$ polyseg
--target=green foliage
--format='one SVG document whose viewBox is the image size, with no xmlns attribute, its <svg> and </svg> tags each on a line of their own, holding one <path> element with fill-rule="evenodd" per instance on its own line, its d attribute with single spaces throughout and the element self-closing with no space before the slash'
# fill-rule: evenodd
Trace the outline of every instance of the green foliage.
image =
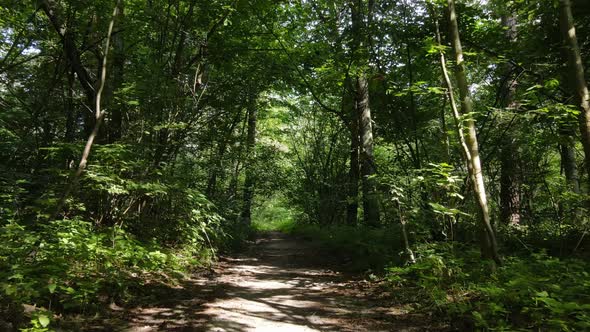
<svg viewBox="0 0 590 332">
<path fill-rule="evenodd" d="M 284 197 L 278 196 L 272 196 L 253 208 L 252 215 L 252 226 L 255 230 L 260 232 L 273 231 L 290 232 L 295 226 L 296 221 L 300 218 L 300 212 L 289 206 L 289 202 Z"/>
<path fill-rule="evenodd" d="M 512 257 L 492 276 L 469 245 L 427 244 L 441 240 L 471 244 L 477 241 L 477 211 L 450 112 L 446 87 L 442 89 L 438 55 L 444 52 L 452 68 L 447 36 L 434 38 L 434 18 L 445 32 L 444 0 L 380 2 L 369 8 L 373 1 L 146 1 L 128 0 L 115 23 L 102 102 L 106 115 L 80 179 L 72 177 L 95 122 L 92 109 L 98 80 L 105 35 L 114 1 L 50 1 L 56 8 L 47 12 L 31 1 L 2 1 L 0 14 L 0 317 L 11 317 L 38 331 L 52 328 L 58 315 L 74 312 L 92 313 L 108 300 L 122 301 L 138 288 L 144 278 L 184 271 L 209 263 L 219 251 L 238 248 L 257 231 L 280 230 L 318 241 L 329 255 L 346 259 L 351 269 L 377 269 L 401 257 L 400 225 L 404 224 L 410 247 L 420 255 L 416 265 L 390 270 L 390 281 L 416 287 L 429 306 L 468 320 L 479 328 L 587 329 L 587 304 L 574 295 L 585 296 L 587 264 L 540 255 Z M 552 254 L 587 254 L 588 235 L 587 176 L 582 170 L 582 146 L 576 143 L 580 111 L 572 104 L 570 77 L 566 73 L 556 8 L 538 0 L 498 1 L 456 1 L 474 110 L 460 120 L 475 120 L 490 211 L 494 222 L 506 211 L 506 192 L 511 192 L 518 223 L 496 222 L 501 247 L 508 252 L 547 250 Z M 364 150 L 359 153 L 362 164 L 375 163 L 382 228 L 343 225 L 350 203 L 359 202 L 358 216 L 362 216 L 363 189 L 354 198 L 351 188 L 362 189 L 362 180 L 352 184 L 351 139 L 360 99 L 355 81 L 358 75 L 367 76 L 375 160 L 368 160 Z M 253 228 L 241 222 L 246 172 L 255 184 Z M 574 2 L 579 36 L 590 36 L 589 7 L 581 0 Z M 580 194 L 573 191 L 576 174 L 565 174 L 567 151 L 572 159 L 566 166 L 579 169 Z M 508 39 L 507 17 L 515 20 L 518 45 Z M 247 109 L 258 109 L 258 128 L 248 128 Z M 21 304 L 35 304 L 42 309 L 23 318 Z M 257 134 L 255 148 L 245 143 L 249 129 Z M 72 189 L 61 207 L 62 196 L 70 185 Z M 579 37 L 583 50 L 589 42 Z M 582 52 L 585 65 L 590 56 Z M 350 15 L 356 5 L 359 15 Z"/>
<path fill-rule="evenodd" d="M 98 310 L 106 301 L 119 302 L 130 296 L 130 289 L 137 288 L 142 284 L 148 275 L 153 279 L 163 282 L 173 282 L 175 277 L 164 277 L 166 271 L 170 275 L 182 276 L 182 272 L 204 263 L 211 254 L 206 247 L 197 247 L 193 244 L 184 248 L 172 249 L 163 247 L 155 242 L 149 243 L 138 241 L 135 237 L 119 227 L 96 230 L 91 223 L 77 219 L 66 219 L 43 225 L 38 231 L 33 231 L 13 221 L 0 228 L 0 239 L 4 245 L 0 249 L 0 291 L 10 301 L 3 306 L 14 306 L 20 304 L 32 304 L 55 311 L 77 311 Z M 38 323 L 45 327 L 49 313 L 38 317 Z"/>
<path fill-rule="evenodd" d="M 393 261 L 401 261 L 402 250 L 399 227 L 394 226 L 379 228 L 375 228 L 364 226 L 344 226 L 340 225 L 326 226 L 322 227 L 316 224 L 308 224 L 299 222 L 293 225 L 289 231 L 290 234 L 305 239 L 313 241 L 317 246 L 323 250 L 326 256 L 333 257 L 335 263 L 344 263 L 343 268 L 353 271 L 366 271 L 368 270 L 379 271 L 389 263 Z"/>
<path fill-rule="evenodd" d="M 480 261 L 478 251 L 473 248 L 455 243 L 439 243 L 419 246 L 417 250 L 419 254 L 416 264 L 403 267 L 391 267 L 387 269 L 387 278 L 393 286 L 403 288 L 406 297 L 413 291 L 422 303 L 421 311 L 434 309 L 444 316 L 459 329 L 510 330 L 525 330 L 532 329 L 575 331 L 588 329 L 590 325 L 590 289 L 588 279 L 588 263 L 580 260 L 572 259 L 561 260 L 541 253 L 524 256 L 506 257 L 503 265 L 490 275 L 488 263 Z"/>
<path fill-rule="evenodd" d="M 459 230 L 464 231 L 473 227 L 474 221 L 472 214 L 464 212 L 464 210 L 471 212 L 468 206 L 464 205 L 465 201 L 462 192 L 462 186 L 465 182 L 465 174 L 446 163 L 435 164 L 431 163 L 422 168 L 413 170 L 406 175 L 396 174 L 384 174 L 379 176 L 380 183 L 387 189 L 387 199 L 383 202 L 387 212 L 393 216 L 391 221 L 399 222 L 399 218 L 409 221 L 408 226 L 415 237 L 417 241 L 427 240 L 433 237 L 437 239 L 443 238 L 450 240 L 457 238 Z"/>
<path fill-rule="evenodd" d="M 4 298 L 0 303 L 0 311 L 18 325 L 30 320 L 32 330 L 43 331 L 54 313 L 100 311 L 105 302 L 121 302 L 137 292 L 146 279 L 169 283 L 181 278 L 184 273 L 209 263 L 215 257 L 217 250 L 228 239 L 222 225 L 223 218 L 217 214 L 215 206 L 199 191 L 186 185 L 180 177 L 173 176 L 168 168 L 162 168 L 155 174 L 141 175 L 145 166 L 138 151 L 126 144 L 100 145 L 94 153 L 94 162 L 90 164 L 79 185 L 86 188 L 67 200 L 64 215 L 73 217 L 60 220 L 48 220 L 49 215 L 56 209 L 56 193 L 63 189 L 61 178 L 68 180 L 68 173 L 58 169 L 47 170 L 45 175 L 56 180 L 42 196 L 34 201 L 30 199 L 34 188 L 28 180 L 5 179 L 1 189 L 5 198 L 2 212 L 7 221 L 0 226 L 0 289 Z M 57 160 L 76 151 L 79 145 L 66 144 L 44 148 L 48 160 Z M 22 304 L 32 305 L 49 310 L 44 316 L 24 318 L 20 308 Z M 21 206 L 22 201 L 31 205 Z"/>
</svg>

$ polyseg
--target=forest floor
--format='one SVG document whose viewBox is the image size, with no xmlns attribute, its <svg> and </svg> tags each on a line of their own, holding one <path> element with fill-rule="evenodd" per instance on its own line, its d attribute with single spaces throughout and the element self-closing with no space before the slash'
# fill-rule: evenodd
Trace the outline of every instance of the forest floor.
<svg viewBox="0 0 590 332">
<path fill-rule="evenodd" d="M 138 300 L 134 305 L 116 306 L 111 307 L 113 319 L 96 321 L 95 327 L 86 325 L 84 329 L 122 331 L 210 331 L 223 332 L 262 331 L 420 331 L 445 330 L 445 326 L 435 323 L 427 316 L 409 313 L 408 305 L 394 301 L 385 286 L 375 282 L 365 280 L 361 275 L 337 272 L 339 264 L 311 242 L 275 232 L 271 232 L 262 236 L 241 255 L 224 257 L 207 273 L 193 276 L 176 287 L 161 287 L 151 290 L 151 295 Z"/>
</svg>

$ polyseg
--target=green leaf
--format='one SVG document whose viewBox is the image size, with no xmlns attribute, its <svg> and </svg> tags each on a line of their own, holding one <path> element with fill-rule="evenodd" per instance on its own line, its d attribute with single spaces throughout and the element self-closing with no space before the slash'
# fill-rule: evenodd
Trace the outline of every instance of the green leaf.
<svg viewBox="0 0 590 332">
<path fill-rule="evenodd" d="M 48 316 L 44 315 L 40 315 L 38 318 L 38 320 L 42 327 L 46 327 L 50 324 L 50 320 Z"/>
<path fill-rule="evenodd" d="M 52 283 L 53 284 L 49 284 L 47 287 L 50 293 L 52 294 L 54 293 L 57 286 L 56 284 Z"/>
</svg>

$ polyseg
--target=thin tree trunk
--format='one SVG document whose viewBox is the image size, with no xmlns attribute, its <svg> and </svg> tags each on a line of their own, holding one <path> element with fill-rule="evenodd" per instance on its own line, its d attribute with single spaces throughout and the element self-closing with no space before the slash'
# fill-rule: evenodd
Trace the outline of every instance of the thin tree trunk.
<svg viewBox="0 0 590 332">
<path fill-rule="evenodd" d="M 402 209 L 401 205 L 399 201 L 397 201 L 397 206 L 400 222 L 402 234 L 403 245 L 407 255 L 408 263 L 414 264 L 416 261 L 415 256 L 411 248 L 409 243 L 409 239 L 407 233 L 406 224 L 406 220 L 404 215 Z"/>
<path fill-rule="evenodd" d="M 239 123 L 242 116 L 241 112 L 237 113 L 225 134 L 218 143 L 218 149 L 217 154 L 214 161 L 213 160 L 214 166 L 212 170 L 208 179 L 206 193 L 208 197 L 213 198 L 217 193 L 217 183 L 218 177 L 223 171 L 223 160 L 225 153 L 227 149 L 227 145 L 236 127 Z"/>
<path fill-rule="evenodd" d="M 360 173 L 359 156 L 359 126 L 356 108 L 357 107 L 353 107 L 349 126 L 351 143 L 350 148 L 350 162 L 347 204 L 347 225 L 356 225 L 358 216 L 358 206 L 359 184 Z"/>
<path fill-rule="evenodd" d="M 107 62 L 112 34 L 116 17 L 118 12 L 119 7 L 117 3 L 115 7 L 108 29 L 104 54 L 103 57 L 99 85 L 95 98 L 95 123 L 93 129 L 88 138 L 86 143 L 77 169 L 75 173 L 73 173 L 62 197 L 58 203 L 53 219 L 61 212 L 66 200 L 75 186 L 86 167 L 89 156 L 94 142 L 100 130 L 106 112 L 101 107 L 101 99 L 105 86 L 107 70 Z"/>
<path fill-rule="evenodd" d="M 257 117 L 257 110 L 256 105 L 250 105 L 248 111 L 248 127 L 246 147 L 246 176 L 244 186 L 243 203 L 241 215 L 241 221 L 246 225 L 251 225 L 251 209 L 254 193 L 254 185 L 255 187 L 253 163 L 255 154 L 255 152 Z"/>
<path fill-rule="evenodd" d="M 75 77 L 74 71 L 68 70 L 68 81 L 65 106 L 66 104 L 66 115 L 65 138 L 65 142 L 69 143 L 73 143 L 75 139 L 76 121 L 76 111 L 74 105 L 74 83 Z M 69 161 L 66 163 L 69 164 Z"/>
<path fill-rule="evenodd" d="M 447 0 L 448 5 L 449 23 L 449 28 L 452 47 L 454 51 L 456 64 L 456 78 L 461 99 L 461 115 L 467 115 L 469 118 L 464 120 L 467 132 L 461 142 L 464 150 L 464 157 L 467 163 L 468 169 L 479 211 L 482 230 L 481 252 L 484 259 L 493 259 L 497 264 L 501 264 L 497 249 L 496 237 L 491 223 L 480 157 L 474 120 L 470 117 L 473 110 L 471 98 L 466 77 L 464 60 L 461 42 L 459 33 L 454 0 Z M 441 52 L 441 64 L 448 89 L 454 116 L 459 134 L 464 130 L 460 124 L 461 119 L 453 96 L 452 85 L 446 69 L 445 55 Z"/>
<path fill-rule="evenodd" d="M 443 99 L 443 104 L 441 108 L 440 114 L 441 134 L 444 144 L 444 154 L 443 161 L 448 164 L 452 163 L 451 162 L 451 150 L 450 141 L 448 133 L 448 129 L 445 117 L 445 113 L 446 103 L 447 99 Z"/>
<path fill-rule="evenodd" d="M 214 165 L 207 182 L 207 187 L 205 192 L 207 196 L 211 199 L 216 195 L 217 189 L 217 181 L 218 175 L 221 170 L 222 166 L 222 162 L 226 149 L 226 140 L 221 140 L 223 141 L 218 142 L 218 149 L 217 153 L 214 158 L 213 166 Z"/>
<path fill-rule="evenodd" d="M 60 37 L 62 42 L 65 54 L 72 69 L 74 70 L 89 103 L 89 107 L 95 99 L 95 91 L 92 81 L 88 72 L 81 62 L 80 53 L 75 43 L 74 36 L 67 26 L 62 20 L 58 12 L 57 5 L 54 0 L 41 0 L 39 3 L 40 8 L 44 11 L 52 25 Z"/>
<path fill-rule="evenodd" d="M 588 181 L 590 186 L 590 96 L 584 74 L 584 68 L 576 35 L 576 30 L 572 13 L 570 0 L 560 0 L 560 23 L 563 36 L 566 47 L 567 58 L 571 73 L 571 85 L 574 90 L 576 103 L 580 110 L 579 121 L 579 126 L 581 134 L 581 141 L 584 149 L 585 157 L 586 170 L 588 174 Z"/>
<path fill-rule="evenodd" d="M 80 53 L 75 42 L 75 37 L 72 31 L 68 28 L 66 23 L 62 18 L 59 12 L 58 5 L 54 0 L 40 0 L 38 3 L 40 9 L 44 11 L 54 29 L 59 34 L 68 63 L 75 72 L 81 86 L 84 91 L 88 108 L 91 108 L 95 98 L 95 89 L 93 80 L 87 70 L 82 63 Z M 91 135 L 94 120 L 92 114 L 88 112 L 83 112 L 84 126 L 84 134 Z"/>
<path fill-rule="evenodd" d="M 420 169 L 422 164 L 421 159 L 417 123 L 417 111 L 416 100 L 413 89 L 414 81 L 414 72 L 409 38 L 406 36 L 404 41 L 405 45 L 406 66 L 408 77 L 408 86 L 409 90 L 408 97 L 411 120 L 412 132 L 414 140 L 415 158 L 414 157 L 415 168 Z M 404 20 L 404 28 L 409 29 L 408 18 L 408 5 L 406 0 L 404 0 L 403 10 Z"/>
<path fill-rule="evenodd" d="M 113 76 L 111 89 L 113 96 L 122 87 L 124 80 L 125 48 L 123 33 L 120 32 L 113 36 Z M 108 142 L 113 143 L 120 140 L 122 136 L 123 106 L 123 103 L 119 102 L 117 98 L 113 98 L 111 101 L 112 106 L 110 112 L 108 125 L 109 129 Z M 124 18 L 124 6 L 123 1 L 119 1 L 118 6 L 119 10 L 118 14 L 118 18 L 119 25 L 122 25 Z"/>
<path fill-rule="evenodd" d="M 574 144 L 571 134 L 564 137 L 568 140 L 560 145 L 560 150 L 561 160 L 562 166 L 566 180 L 568 186 L 573 193 L 580 194 L 580 187 L 579 178 L 575 155 Z"/>
</svg>

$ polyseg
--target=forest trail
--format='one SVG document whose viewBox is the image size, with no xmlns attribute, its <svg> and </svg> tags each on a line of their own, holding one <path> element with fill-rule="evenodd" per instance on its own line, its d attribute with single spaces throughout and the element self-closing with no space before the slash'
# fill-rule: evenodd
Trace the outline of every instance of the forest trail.
<svg viewBox="0 0 590 332">
<path fill-rule="evenodd" d="M 379 288 L 359 277 L 336 272 L 325 267 L 328 262 L 322 261 L 319 249 L 313 247 L 309 241 L 295 239 L 279 233 L 269 233 L 254 244 L 247 253 L 239 256 L 222 258 L 211 275 L 192 279 L 177 289 L 165 291 L 150 305 L 145 304 L 130 311 L 125 309 L 126 331 L 202 331 L 227 332 L 260 331 L 420 331 L 440 329 L 429 324 L 429 318 L 410 314 L 399 305 L 393 304 Z"/>
</svg>

